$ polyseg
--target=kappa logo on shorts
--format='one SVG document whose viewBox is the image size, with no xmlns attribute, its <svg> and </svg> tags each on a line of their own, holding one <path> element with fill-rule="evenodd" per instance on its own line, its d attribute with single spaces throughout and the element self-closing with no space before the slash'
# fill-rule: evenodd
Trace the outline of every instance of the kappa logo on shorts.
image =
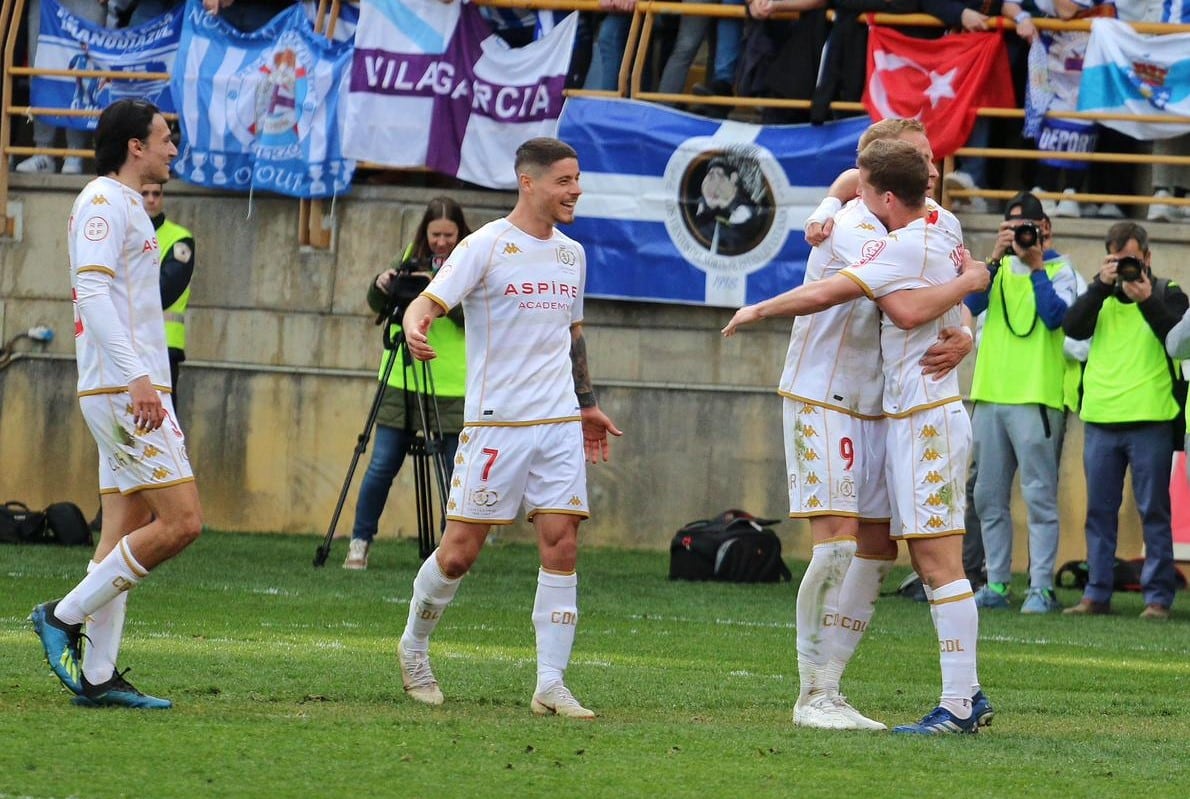
<svg viewBox="0 0 1190 799">
<path fill-rule="evenodd" d="M 810 438 L 817 437 L 817 432 L 812 426 L 807 424 L 802 424 L 802 432 L 805 437 Z"/>
<path fill-rule="evenodd" d="M 925 525 L 928 529 L 935 530 L 945 526 L 945 522 L 938 515 L 932 515 Z"/>
<path fill-rule="evenodd" d="M 457 476 L 452 479 L 452 487 L 461 487 L 462 481 Z"/>
<path fill-rule="evenodd" d="M 456 465 L 462 465 L 464 462 L 464 458 L 461 453 L 456 455 L 455 461 Z"/>
<path fill-rule="evenodd" d="M 150 443 L 145 445 L 142 458 L 152 458 L 161 453 L 161 451 L 152 444 Z"/>
<path fill-rule="evenodd" d="M 572 495 L 571 499 L 568 502 L 568 504 L 574 507 L 582 507 L 584 503 L 578 495 Z"/>
<path fill-rule="evenodd" d="M 930 470 L 924 478 L 925 482 L 934 484 L 944 482 L 945 479 L 935 470 Z"/>
<path fill-rule="evenodd" d="M 939 460 L 943 457 L 935 448 L 927 448 L 923 453 L 921 459 L 923 461 L 931 462 Z"/>
<path fill-rule="evenodd" d="M 803 456 L 804 460 L 809 461 L 813 461 L 818 460 L 818 456 L 816 452 L 812 450 L 807 449 Z"/>
<path fill-rule="evenodd" d="M 449 511 L 453 511 L 457 509 L 457 503 L 452 499 L 447 503 L 447 508 Z"/>
<path fill-rule="evenodd" d="M 499 493 L 489 488 L 479 488 L 472 492 L 470 499 L 471 503 L 479 507 L 490 507 L 495 505 L 499 500 Z"/>
<path fill-rule="evenodd" d="M 153 479 L 159 481 L 164 480 L 172 474 L 168 469 L 159 466 L 153 469 L 152 474 Z"/>
<path fill-rule="evenodd" d="M 811 496 L 807 501 L 805 505 L 807 508 L 814 509 L 820 508 L 822 506 L 822 502 L 816 497 Z"/>
<path fill-rule="evenodd" d="M 821 480 L 816 473 L 811 472 L 807 477 L 805 481 L 806 485 L 817 485 L 821 484 Z"/>
<path fill-rule="evenodd" d="M 925 501 L 926 506 L 937 507 L 943 505 L 944 502 L 937 492 L 929 496 Z"/>
<path fill-rule="evenodd" d="M 459 434 L 459 441 L 464 444 L 469 443 L 471 437 L 467 433 L 463 432 Z"/>
<path fill-rule="evenodd" d="M 812 414 L 816 412 L 815 406 L 811 404 L 807 403 L 803 403 L 799 409 L 798 413 L 803 415 L 808 414 Z"/>
<path fill-rule="evenodd" d="M 919 438 L 924 439 L 933 438 L 937 438 L 939 434 L 936 428 L 932 425 L 926 423 L 921 429 L 919 433 Z"/>
</svg>

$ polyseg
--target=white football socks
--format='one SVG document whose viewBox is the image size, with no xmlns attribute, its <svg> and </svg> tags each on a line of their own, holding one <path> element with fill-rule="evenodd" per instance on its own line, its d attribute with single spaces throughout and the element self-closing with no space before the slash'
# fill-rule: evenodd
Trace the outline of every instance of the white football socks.
<svg viewBox="0 0 1190 799">
<path fill-rule="evenodd" d="M 856 549 L 856 541 L 850 537 L 830 540 L 814 545 L 810 562 L 799 586 L 796 607 L 796 642 L 800 689 L 799 700 L 822 688 L 822 671 L 828 662 L 829 653 L 825 625 L 827 619 L 834 619 L 838 612 L 839 592 Z"/>
<path fill-rule="evenodd" d="M 538 576 L 538 583 L 532 615 L 532 620 L 535 631 L 537 656 L 537 684 L 535 693 L 540 693 L 553 685 L 561 682 L 569 662 L 575 637 L 578 618 L 577 599 L 577 575 L 573 572 L 563 574 L 540 568 Z"/>
<path fill-rule="evenodd" d="M 126 591 L 117 594 L 111 601 L 91 613 L 86 619 L 85 636 L 82 640 L 82 670 L 87 681 L 94 686 L 110 679 L 115 672 L 123 633 L 128 595 Z M 87 569 L 88 575 L 101 565 L 89 560 Z"/>
<path fill-rule="evenodd" d="M 108 555 L 68 594 L 56 605 L 55 616 L 65 624 L 79 624 L 120 594 L 132 589 L 148 574 L 148 570 L 135 559 L 127 541 L 125 536 Z"/>
<path fill-rule="evenodd" d="M 408 651 L 425 653 L 428 649 L 429 637 L 437 625 L 442 613 L 454 598 L 462 577 L 451 579 L 446 577 L 440 568 L 436 551 L 424 561 L 415 578 L 407 623 L 401 640 Z"/>
<path fill-rule="evenodd" d="M 976 685 L 976 649 L 978 633 L 978 613 L 970 583 L 967 579 L 959 579 L 933 590 L 932 608 L 940 647 L 940 666 L 942 678 L 941 705 L 960 719 L 970 718 L 972 686 Z"/>
<path fill-rule="evenodd" d="M 856 555 L 850 563 L 840 589 L 837 605 L 838 609 L 827 632 L 827 648 L 829 659 L 822 672 L 822 687 L 829 691 L 838 691 L 842 673 L 854 654 L 867 629 L 874 612 L 881 585 L 894 564 L 895 558 L 872 558 Z"/>
</svg>

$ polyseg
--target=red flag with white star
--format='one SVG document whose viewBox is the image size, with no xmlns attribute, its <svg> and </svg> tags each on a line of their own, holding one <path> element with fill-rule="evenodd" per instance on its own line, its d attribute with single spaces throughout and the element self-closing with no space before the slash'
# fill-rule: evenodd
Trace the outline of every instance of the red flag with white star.
<svg viewBox="0 0 1190 799">
<path fill-rule="evenodd" d="M 913 38 L 886 27 L 870 26 L 868 41 L 867 68 L 868 81 L 862 100 L 874 122 L 886 118 L 918 118 L 924 123 L 935 157 L 940 159 L 952 154 L 966 143 L 976 119 L 975 110 L 980 107 L 1016 107 L 1009 62 L 1001 33 L 966 33 L 947 35 L 934 41 Z"/>
</svg>

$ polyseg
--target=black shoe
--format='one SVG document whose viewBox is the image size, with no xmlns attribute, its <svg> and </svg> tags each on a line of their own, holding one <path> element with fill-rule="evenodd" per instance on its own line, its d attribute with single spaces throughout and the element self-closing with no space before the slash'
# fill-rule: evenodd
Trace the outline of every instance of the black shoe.
<svg viewBox="0 0 1190 799">
<path fill-rule="evenodd" d="M 172 701 L 143 694 L 123 678 L 126 673 L 128 669 L 121 672 L 114 672 L 112 678 L 102 683 L 94 685 L 88 682 L 84 675 L 82 679 L 82 692 L 71 700 L 74 704 L 87 707 L 116 706 L 140 709 L 168 709 L 172 707 Z"/>
</svg>

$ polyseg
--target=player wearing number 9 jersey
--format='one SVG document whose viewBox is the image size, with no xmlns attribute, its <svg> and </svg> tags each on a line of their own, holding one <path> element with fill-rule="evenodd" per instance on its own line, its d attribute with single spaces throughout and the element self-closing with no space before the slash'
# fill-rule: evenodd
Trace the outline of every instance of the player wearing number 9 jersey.
<svg viewBox="0 0 1190 799">
<path fill-rule="evenodd" d="M 537 640 L 537 681 L 530 705 L 534 713 L 589 719 L 595 714 L 580 704 L 563 682 L 578 619 L 576 562 L 578 523 L 588 515 L 584 454 L 593 462 L 608 457 L 607 435 L 621 433 L 597 405 L 589 373 L 582 327 L 586 257 L 581 245 L 559 232 L 554 224 L 572 222 L 580 190 L 577 155 L 570 146 L 553 138 L 527 140 L 517 151 L 518 201 L 511 213 L 462 240 L 422 295 L 411 303 L 402 321 L 410 352 L 421 361 L 436 356 L 425 335 L 431 321 L 461 301 L 467 318 L 467 378 L 465 417 L 447 503 L 447 526 L 439 546 L 423 565 L 415 578 L 407 623 L 397 649 L 406 693 L 414 700 L 437 705 L 445 700 L 428 662 L 429 637 L 481 549 L 491 525 L 511 523 L 523 507 L 537 531 L 541 563 L 532 618 Z"/>
</svg>

